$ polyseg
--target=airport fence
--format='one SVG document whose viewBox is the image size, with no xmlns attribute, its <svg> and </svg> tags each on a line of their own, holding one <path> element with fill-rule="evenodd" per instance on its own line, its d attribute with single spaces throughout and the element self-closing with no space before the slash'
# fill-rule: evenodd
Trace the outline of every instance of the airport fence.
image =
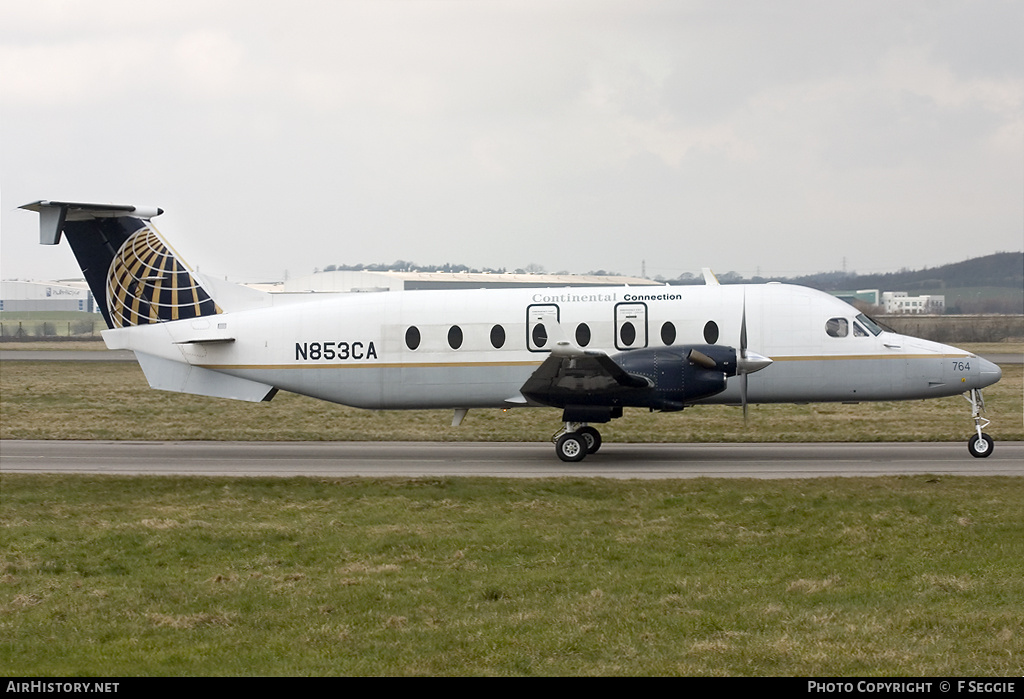
<svg viewBox="0 0 1024 699">
<path fill-rule="evenodd" d="M 4 341 L 25 341 L 83 339 L 100 339 L 100 333 L 106 326 L 102 320 L 96 321 L 85 320 L 61 321 L 16 320 L 0 322 L 0 338 Z"/>
</svg>

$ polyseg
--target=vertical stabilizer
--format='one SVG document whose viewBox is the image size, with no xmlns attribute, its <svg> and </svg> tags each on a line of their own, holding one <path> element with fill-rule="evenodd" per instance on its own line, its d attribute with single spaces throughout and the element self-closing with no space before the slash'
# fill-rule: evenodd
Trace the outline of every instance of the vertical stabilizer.
<svg viewBox="0 0 1024 699">
<path fill-rule="evenodd" d="M 206 290 L 155 229 L 149 219 L 162 213 L 162 209 L 119 205 L 62 202 L 42 200 L 20 207 L 40 213 L 40 243 L 52 245 L 58 244 L 62 233 L 68 240 L 109 328 L 118 328 L 212 315 L 222 312 Z"/>
</svg>

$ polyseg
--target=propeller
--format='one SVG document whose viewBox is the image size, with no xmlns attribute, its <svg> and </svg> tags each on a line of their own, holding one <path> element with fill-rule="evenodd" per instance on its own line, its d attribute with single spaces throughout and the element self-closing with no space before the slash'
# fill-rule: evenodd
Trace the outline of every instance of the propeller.
<svg viewBox="0 0 1024 699">
<path fill-rule="evenodd" d="M 740 388 L 741 396 L 741 401 L 745 426 L 748 424 L 748 404 L 747 400 L 748 386 L 748 371 L 746 370 L 747 354 L 746 300 L 745 288 L 743 289 L 743 297 L 740 336 L 740 359 L 737 367 L 741 374 L 742 379 Z"/>
<path fill-rule="evenodd" d="M 766 367 L 772 363 L 772 359 L 748 350 L 746 312 L 746 292 L 744 286 L 740 334 L 740 353 L 737 362 L 737 373 L 741 378 L 740 391 L 745 426 L 748 421 L 748 375 Z"/>
<path fill-rule="evenodd" d="M 740 377 L 740 395 L 745 425 L 748 420 L 748 375 L 764 368 L 773 363 L 771 359 L 755 352 L 749 351 L 746 314 L 746 291 L 744 286 L 743 293 L 742 310 L 739 343 L 739 352 L 737 357 L 735 374 L 728 374 Z M 691 362 L 706 369 L 715 369 L 719 367 L 715 359 L 696 349 L 690 349 L 686 358 Z"/>
</svg>

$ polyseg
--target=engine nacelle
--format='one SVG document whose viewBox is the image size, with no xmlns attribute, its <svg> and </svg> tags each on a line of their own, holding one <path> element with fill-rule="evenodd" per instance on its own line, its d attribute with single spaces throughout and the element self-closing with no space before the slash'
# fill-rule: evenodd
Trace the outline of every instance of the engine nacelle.
<svg viewBox="0 0 1024 699">
<path fill-rule="evenodd" d="M 654 385 L 649 391 L 649 397 L 642 400 L 642 406 L 663 410 L 680 410 L 688 403 L 714 395 L 725 390 L 727 378 L 737 374 L 737 352 L 734 348 L 715 345 L 680 345 L 660 348 L 648 348 L 630 351 L 615 355 L 611 358 L 628 373 L 645 377 Z"/>
</svg>

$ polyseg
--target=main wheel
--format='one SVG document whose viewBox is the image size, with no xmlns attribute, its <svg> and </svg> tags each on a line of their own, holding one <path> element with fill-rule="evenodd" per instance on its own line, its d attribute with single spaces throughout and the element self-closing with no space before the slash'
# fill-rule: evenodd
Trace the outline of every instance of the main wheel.
<svg viewBox="0 0 1024 699">
<path fill-rule="evenodd" d="M 577 434 L 581 436 L 585 442 L 587 450 L 587 454 L 594 454 L 599 450 L 602 444 L 602 439 L 600 433 L 596 428 L 589 426 L 583 426 L 577 430 Z"/>
<path fill-rule="evenodd" d="M 980 435 L 975 435 L 971 437 L 968 443 L 968 448 L 971 455 L 976 458 L 985 458 L 992 454 L 994 447 L 994 442 L 988 434 L 983 433 Z"/>
<path fill-rule="evenodd" d="M 584 438 L 576 433 L 570 432 L 559 437 L 556 443 L 556 453 L 561 460 L 567 462 L 578 462 L 583 460 L 587 454 L 587 446 Z"/>
</svg>

